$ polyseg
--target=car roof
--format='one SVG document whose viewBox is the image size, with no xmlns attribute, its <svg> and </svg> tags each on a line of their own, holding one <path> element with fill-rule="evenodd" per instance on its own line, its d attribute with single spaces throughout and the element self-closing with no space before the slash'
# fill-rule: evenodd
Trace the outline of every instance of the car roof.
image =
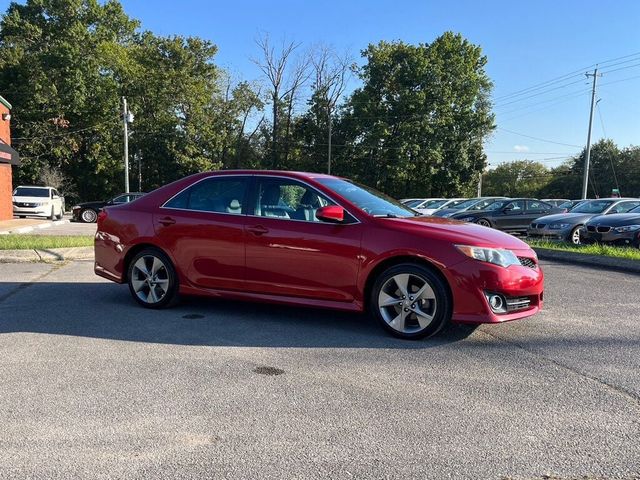
<svg viewBox="0 0 640 480">
<path fill-rule="evenodd" d="M 15 187 L 18 188 L 33 188 L 48 189 L 52 189 L 55 187 L 41 186 L 40 186 L 22 185 Z"/>
</svg>

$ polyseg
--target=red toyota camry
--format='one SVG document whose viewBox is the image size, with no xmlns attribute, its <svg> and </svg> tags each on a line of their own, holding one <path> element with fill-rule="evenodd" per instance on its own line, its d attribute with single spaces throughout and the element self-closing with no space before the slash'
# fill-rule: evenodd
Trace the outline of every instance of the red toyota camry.
<svg viewBox="0 0 640 480">
<path fill-rule="evenodd" d="M 128 204 L 109 207 L 99 214 L 95 246 L 95 273 L 118 283 L 128 283 L 133 298 L 144 307 L 159 308 L 174 304 L 179 294 L 210 296 L 369 312 L 392 334 L 404 338 L 418 338 L 438 333 L 449 321 L 467 323 L 497 323 L 534 315 L 542 307 L 543 275 L 534 252 L 522 241 L 490 228 L 436 217 L 423 217 L 381 193 L 345 179 L 319 174 L 275 171 L 222 171 L 196 174 L 164 186 Z"/>
</svg>

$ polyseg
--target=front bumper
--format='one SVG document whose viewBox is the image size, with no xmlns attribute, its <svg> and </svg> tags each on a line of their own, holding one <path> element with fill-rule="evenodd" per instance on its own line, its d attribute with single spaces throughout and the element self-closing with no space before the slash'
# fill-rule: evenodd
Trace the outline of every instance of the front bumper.
<svg viewBox="0 0 640 480">
<path fill-rule="evenodd" d="M 19 207 L 13 204 L 13 215 L 36 216 L 42 216 L 46 217 L 50 215 L 51 210 L 51 206 L 25 207 Z"/>
<path fill-rule="evenodd" d="M 513 265 L 506 268 L 484 262 L 470 259 L 464 261 L 445 271 L 451 287 L 454 301 L 453 322 L 462 323 L 501 323 L 527 317 L 536 314 L 543 306 L 544 275 L 537 262 L 533 268 L 522 265 Z M 503 295 L 506 299 L 525 298 L 529 301 L 525 308 L 505 313 L 493 313 L 485 293 L 495 293 Z M 518 256 L 526 255 L 521 252 L 517 252 Z M 532 258 L 530 254 L 526 254 L 527 258 Z"/>
<path fill-rule="evenodd" d="M 528 227 L 527 232 L 527 237 L 535 238 L 543 240 L 558 241 L 569 241 L 573 227 L 565 229 L 550 229 L 546 225 L 542 228 L 536 228 Z"/>
<path fill-rule="evenodd" d="M 612 229 L 607 232 L 596 232 L 587 230 L 583 232 L 582 236 L 586 243 L 608 243 L 616 245 L 640 245 L 640 231 L 634 231 L 630 232 L 618 233 Z"/>
</svg>

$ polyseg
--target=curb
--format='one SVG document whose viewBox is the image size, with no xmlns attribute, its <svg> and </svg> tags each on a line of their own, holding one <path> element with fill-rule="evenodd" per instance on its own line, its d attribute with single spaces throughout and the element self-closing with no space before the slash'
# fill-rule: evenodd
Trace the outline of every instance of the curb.
<svg viewBox="0 0 640 480">
<path fill-rule="evenodd" d="M 539 259 L 556 261 L 564 263 L 586 266 L 598 269 L 605 269 L 627 273 L 640 274 L 640 261 L 627 259 L 585 254 L 573 252 L 540 248 L 537 247 L 532 249 L 537 253 Z"/>
<path fill-rule="evenodd" d="M 0 263 L 46 262 L 56 262 L 70 260 L 85 260 L 94 258 L 94 247 L 71 247 L 69 248 L 43 249 L 11 250 L 0 250 Z"/>
<path fill-rule="evenodd" d="M 31 226 L 23 227 L 16 228 L 11 230 L 6 230 L 0 231 L 0 235 L 7 234 L 17 234 L 28 233 L 37 229 L 41 229 L 48 228 L 54 226 L 66 224 L 70 223 L 70 219 L 64 219 L 62 220 L 58 220 L 46 223 L 39 224 Z"/>
</svg>

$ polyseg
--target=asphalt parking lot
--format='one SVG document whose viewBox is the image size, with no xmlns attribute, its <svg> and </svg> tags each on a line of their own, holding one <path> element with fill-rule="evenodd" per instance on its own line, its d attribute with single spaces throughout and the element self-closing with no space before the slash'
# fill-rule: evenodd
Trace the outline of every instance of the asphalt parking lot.
<svg viewBox="0 0 640 480">
<path fill-rule="evenodd" d="M 0 264 L 0 430 L 0 478 L 441 478 L 529 479 L 552 475 L 562 478 L 640 478 L 640 305 L 638 276 L 546 262 L 546 305 L 542 315 L 499 326 L 484 326 L 472 333 L 457 328 L 438 338 L 414 343 L 393 339 L 365 316 L 192 298 L 172 310 L 148 311 L 135 305 L 127 289 L 93 276 L 91 262 L 75 262 L 60 266 L 45 264 Z"/>
</svg>

